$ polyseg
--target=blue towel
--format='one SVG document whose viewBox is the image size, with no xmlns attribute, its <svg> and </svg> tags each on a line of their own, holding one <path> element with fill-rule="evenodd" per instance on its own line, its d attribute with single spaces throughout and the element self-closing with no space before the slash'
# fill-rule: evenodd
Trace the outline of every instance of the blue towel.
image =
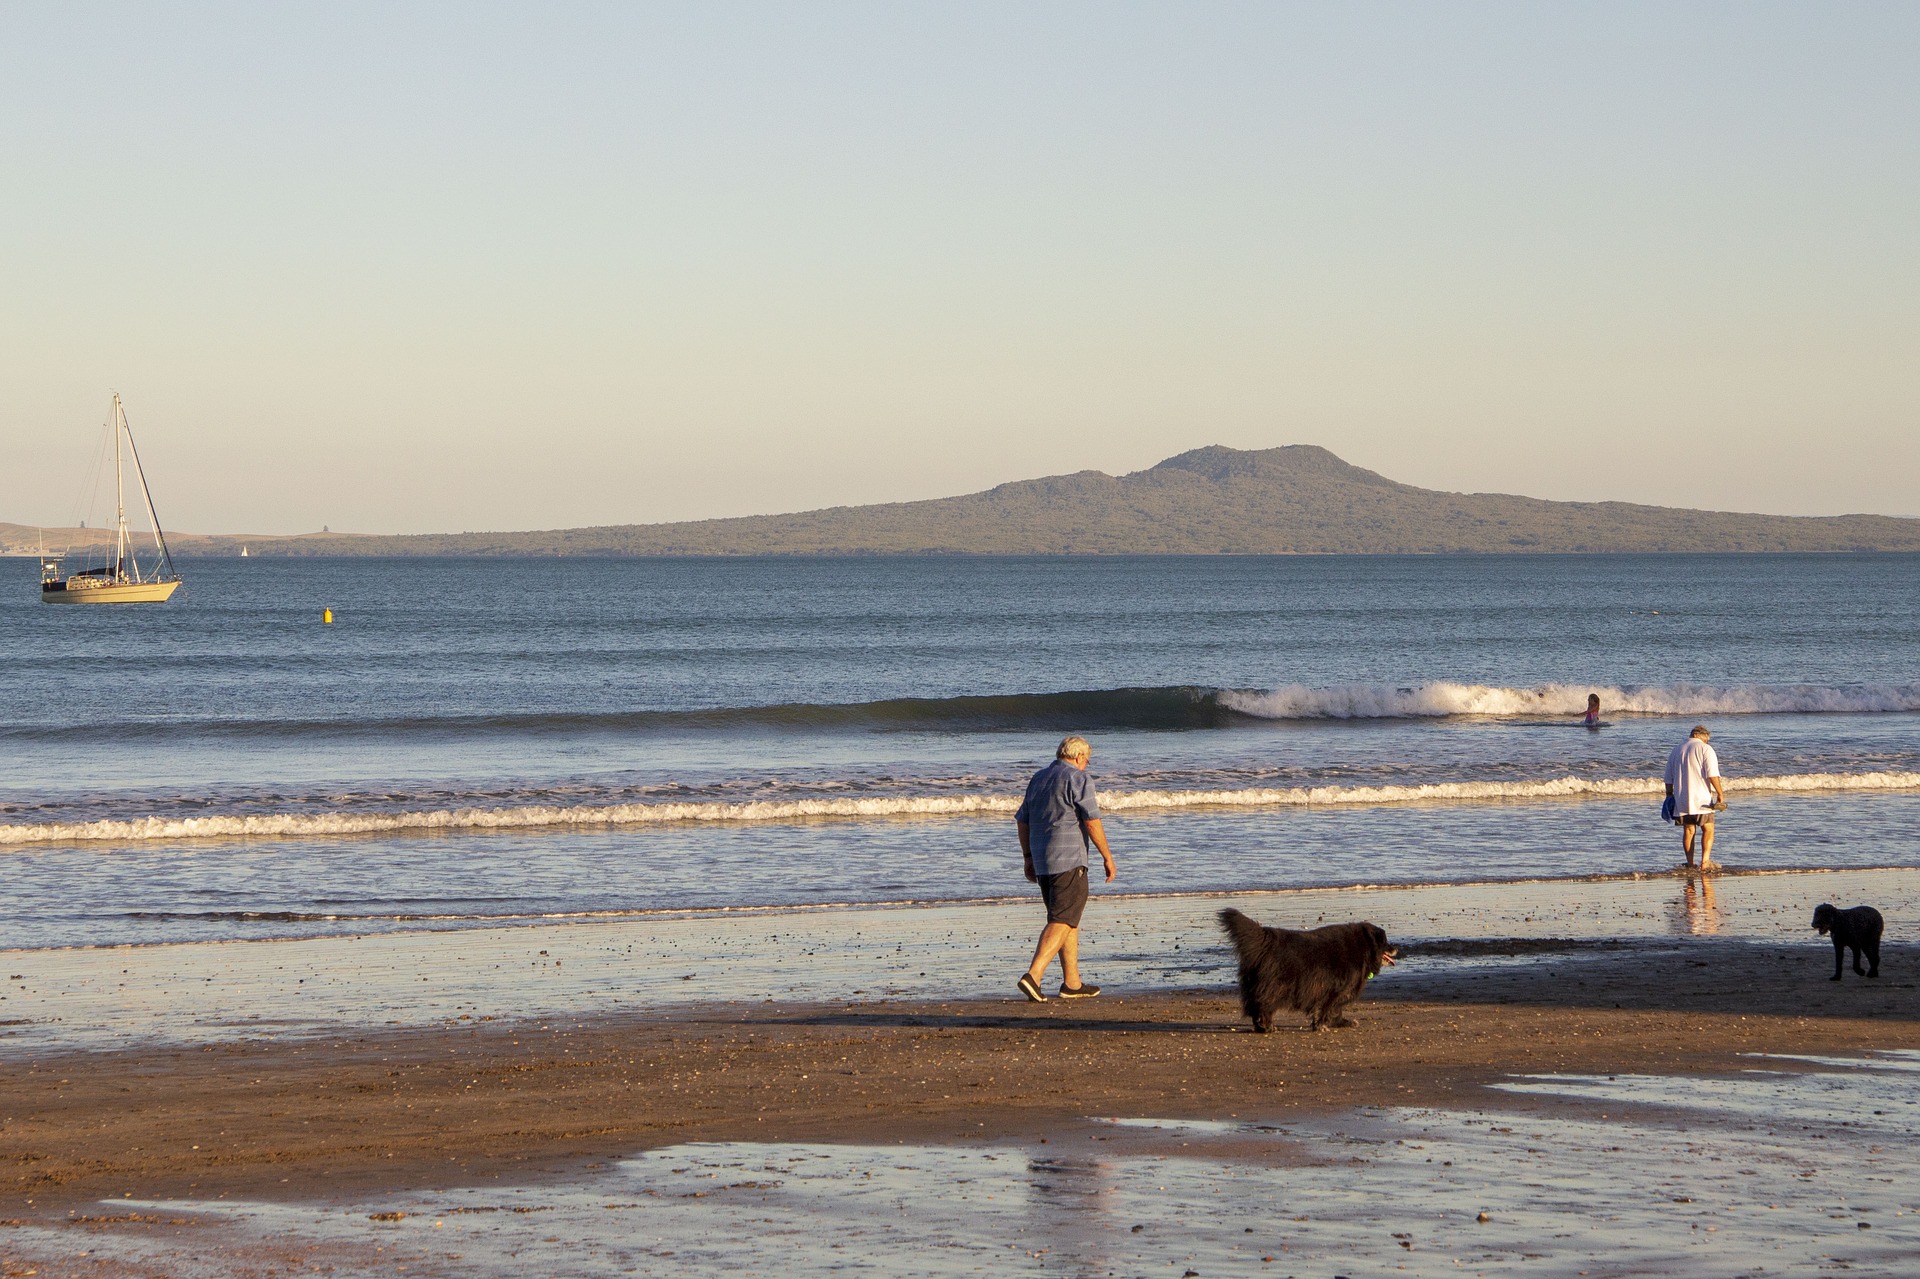
<svg viewBox="0 0 1920 1279">
<path fill-rule="evenodd" d="M 1664 798 L 1660 810 L 1660 816 L 1663 821 L 1670 824 L 1675 822 L 1675 798 L 1670 795 Z"/>
</svg>

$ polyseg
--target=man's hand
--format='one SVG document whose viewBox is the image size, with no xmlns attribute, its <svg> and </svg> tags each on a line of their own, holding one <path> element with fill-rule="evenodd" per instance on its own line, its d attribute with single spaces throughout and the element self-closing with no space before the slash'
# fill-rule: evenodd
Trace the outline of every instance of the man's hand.
<svg viewBox="0 0 1920 1279">
<path fill-rule="evenodd" d="M 1037 882 L 1038 877 L 1030 856 L 1024 860 L 1024 870 L 1025 878 L 1031 882 Z"/>
<path fill-rule="evenodd" d="M 1105 865 L 1107 883 L 1115 878 L 1116 872 L 1115 865 L 1104 830 L 1103 822 L 1099 819 L 1082 819 L 1081 825 L 1084 836 L 1099 853 Z"/>
</svg>

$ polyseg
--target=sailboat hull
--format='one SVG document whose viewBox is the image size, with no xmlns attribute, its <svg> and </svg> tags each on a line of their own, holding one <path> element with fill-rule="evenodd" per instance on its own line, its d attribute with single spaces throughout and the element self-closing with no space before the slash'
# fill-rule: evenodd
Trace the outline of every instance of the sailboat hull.
<svg viewBox="0 0 1920 1279">
<path fill-rule="evenodd" d="M 102 604 L 166 602 L 181 584 L 178 579 L 141 583 L 121 583 L 81 584 L 85 579 L 70 579 L 64 582 L 43 585 L 40 598 L 46 603 Z"/>
</svg>

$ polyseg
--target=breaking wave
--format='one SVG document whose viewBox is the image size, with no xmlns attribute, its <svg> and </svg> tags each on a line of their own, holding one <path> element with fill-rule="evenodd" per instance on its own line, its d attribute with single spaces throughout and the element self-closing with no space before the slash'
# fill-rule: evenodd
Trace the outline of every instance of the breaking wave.
<svg viewBox="0 0 1920 1279">
<path fill-rule="evenodd" d="M 1346 719 L 1484 716 L 1574 715 L 1584 709 L 1589 693 L 1599 693 L 1605 713 L 1690 716 L 1780 713 L 1884 713 L 1920 711 L 1920 683 L 1829 686 L 1806 684 L 1721 686 L 1698 684 L 1631 686 L 1552 684 L 1531 688 L 1515 688 L 1439 681 L 1412 686 L 1354 685 L 1319 688 L 1293 685 L 1262 691 L 1223 691 L 1217 695 L 1221 704 L 1240 714 L 1261 719 Z"/>
<path fill-rule="evenodd" d="M 968 795 L 445 809 L 430 811 L 236 815 L 0 825 L 0 846 L 82 842 L 132 842 L 205 838 L 346 836 L 383 833 L 602 828 L 683 823 L 789 823 L 813 819 L 912 818 L 1012 814 L 1019 798 L 1005 794 Z M 1101 806 L 1109 812 L 1144 812 L 1208 808 L 1292 808 L 1326 806 L 1374 806 L 1409 803 L 1530 801 L 1590 797 L 1645 797 L 1660 794 L 1662 784 L 1650 778 L 1586 778 L 1572 776 L 1532 781 L 1468 781 L 1409 785 L 1337 786 L 1216 790 L 1122 790 L 1101 797 Z M 1920 771 L 1798 774 L 1729 779 L 1731 794 L 1920 790 Z"/>
<path fill-rule="evenodd" d="M 1294 684 L 1265 689 L 1227 689 L 1196 685 L 895 699 L 865 702 L 648 710 L 540 712 L 361 719 L 143 720 L 68 725 L 17 723 L 0 725 L 0 740 L 103 740 L 168 739 L 182 735 L 276 739 L 353 735 L 421 735 L 867 731 L 874 732 L 1043 731 L 1118 729 L 1169 730 L 1224 728 L 1264 721 L 1487 717 L 1572 716 L 1584 709 L 1588 693 L 1600 693 L 1605 713 L 1688 716 L 1770 713 L 1875 713 L 1920 711 L 1920 683 L 1839 685 L 1792 684 L 1662 685 L 1549 684 L 1528 688 L 1435 681 L 1410 685 L 1360 684 L 1316 688 Z"/>
</svg>

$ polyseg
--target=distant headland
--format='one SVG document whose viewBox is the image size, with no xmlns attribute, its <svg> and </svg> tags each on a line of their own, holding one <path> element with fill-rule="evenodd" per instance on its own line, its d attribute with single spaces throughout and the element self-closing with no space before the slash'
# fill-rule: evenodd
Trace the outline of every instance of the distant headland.
<svg viewBox="0 0 1920 1279">
<path fill-rule="evenodd" d="M 189 556 L 238 555 L 244 544 L 252 556 L 698 556 L 920 554 L 1347 554 L 1920 551 L 1920 519 L 1870 515 L 1803 517 L 1704 511 L 1614 502 L 1560 502 L 1503 494 L 1458 494 L 1413 487 L 1349 464 L 1322 447 L 1297 445 L 1249 452 L 1217 446 L 1191 450 L 1124 477 L 1093 471 L 1006 483 L 983 492 L 948 498 L 725 519 L 519 532 L 402 535 L 316 534 L 281 536 L 168 534 L 176 553 Z M 99 530 L 46 529 L 0 523 L 0 554 L 32 555 L 40 546 L 77 548 L 106 536 Z"/>
</svg>

